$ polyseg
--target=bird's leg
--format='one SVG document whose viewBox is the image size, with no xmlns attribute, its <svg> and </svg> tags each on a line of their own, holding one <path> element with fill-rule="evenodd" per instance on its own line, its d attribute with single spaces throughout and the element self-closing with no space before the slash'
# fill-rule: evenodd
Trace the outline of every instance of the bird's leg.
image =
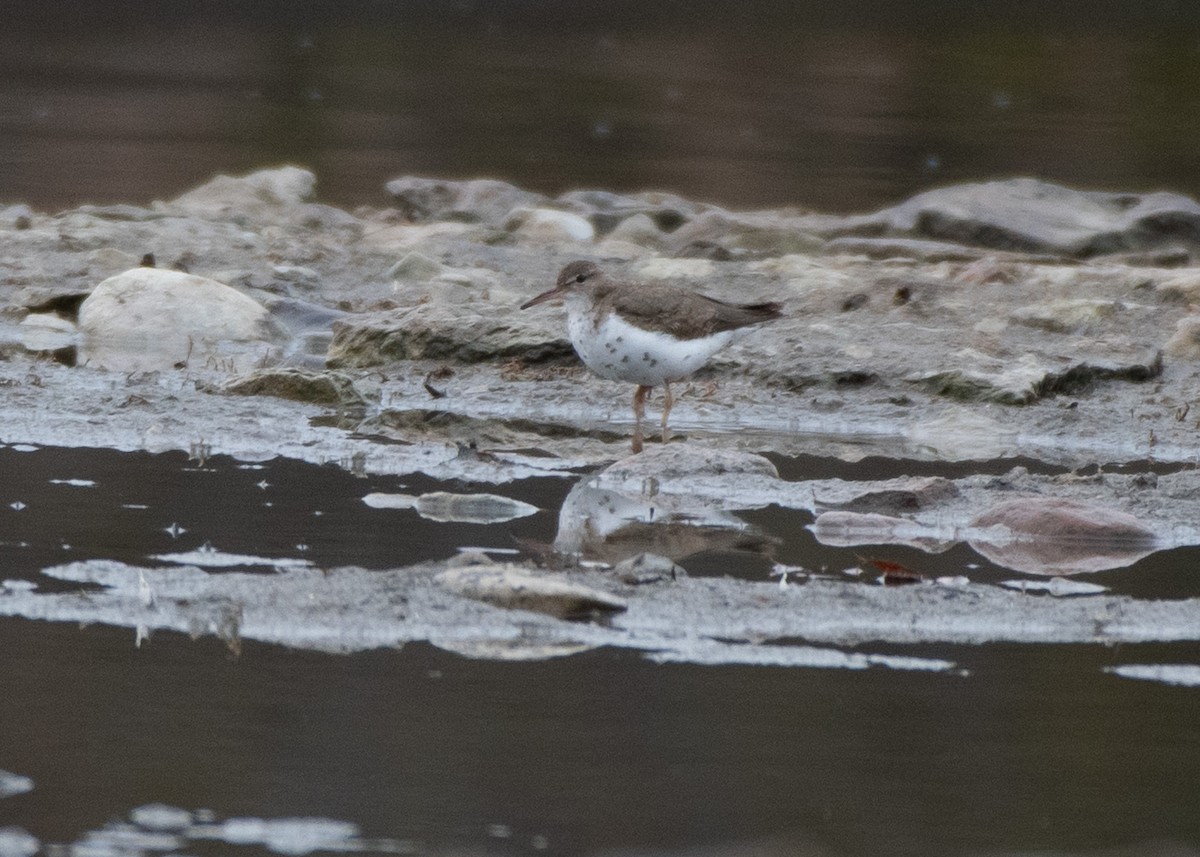
<svg viewBox="0 0 1200 857">
<path fill-rule="evenodd" d="M 653 388 L 639 384 L 634 394 L 633 403 L 635 418 L 635 424 L 631 447 L 633 453 L 641 453 L 643 448 L 643 439 L 642 424 L 645 413 L 645 397 Z"/>
<path fill-rule="evenodd" d="M 664 382 L 664 403 L 661 423 L 662 427 L 662 441 L 664 444 L 668 442 L 668 418 L 674 401 L 669 382 Z"/>
</svg>

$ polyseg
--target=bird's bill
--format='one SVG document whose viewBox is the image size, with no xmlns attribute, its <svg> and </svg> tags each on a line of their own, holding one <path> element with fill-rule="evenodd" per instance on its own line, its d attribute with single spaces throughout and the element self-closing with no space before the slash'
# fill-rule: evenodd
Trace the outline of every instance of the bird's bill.
<svg viewBox="0 0 1200 857">
<path fill-rule="evenodd" d="M 557 287 L 540 294 L 525 303 L 521 305 L 520 309 L 523 310 L 544 302 L 562 299 L 565 289 L 561 287 Z"/>
</svg>

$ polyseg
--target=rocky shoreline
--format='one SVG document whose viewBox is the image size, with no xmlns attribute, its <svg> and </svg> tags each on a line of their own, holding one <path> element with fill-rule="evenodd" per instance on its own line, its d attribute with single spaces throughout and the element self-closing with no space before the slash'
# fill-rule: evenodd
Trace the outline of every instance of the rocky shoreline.
<svg viewBox="0 0 1200 857">
<path fill-rule="evenodd" d="M 0 210 L 0 377 L 6 405 L 2 442 L 150 450 L 197 449 L 253 460 L 285 456 L 386 473 L 410 473 L 496 484 L 540 474 L 576 478 L 585 471 L 629 503 L 628 521 L 641 521 L 640 498 L 687 498 L 715 514 L 776 504 L 817 514 L 817 536 L 832 543 L 931 545 L 967 541 L 999 564 L 1030 574 L 1063 575 L 1110 567 L 1153 550 L 1198 543 L 1200 388 L 1200 204 L 1179 195 L 1081 192 L 1030 180 L 994 182 L 933 190 L 877 214 L 838 217 L 794 210 L 736 213 L 664 193 L 573 192 L 551 199 L 499 182 L 401 178 L 388 183 L 392 207 L 347 212 L 314 201 L 315 176 L 297 167 L 213 180 L 167 203 L 94 206 L 48 215 L 19 205 Z M 628 459 L 631 386 L 594 379 L 577 364 L 558 309 L 516 310 L 549 284 L 565 261 L 594 259 L 625 278 L 674 282 L 724 299 L 780 301 L 786 317 L 741 339 L 681 390 L 672 418 L 673 442 Z M 866 456 L 960 462 L 1024 455 L 1064 469 L 1064 475 L 823 484 L 781 481 L 762 455 L 804 452 L 854 461 Z M 840 643 L 901 639 L 885 629 L 887 595 L 839 636 L 790 619 L 778 635 Z M 983 589 L 977 619 L 1025 608 L 969 581 L 923 589 L 921 612 Z M 732 611 L 701 638 L 761 642 L 774 636 Z M 629 607 L 675 580 L 641 587 L 588 580 Z M 1041 502 L 1043 528 L 998 509 L 1014 497 Z M 0 594 L 0 613 L 37 615 L 39 594 Z M 1058 633 L 1073 622 L 1065 615 L 1041 640 L 1104 641 L 1106 634 Z M 1105 606 L 1133 616 L 1152 640 L 1157 607 Z M 1200 617 L 1200 599 L 1172 603 L 1172 629 Z M 1160 474 L 1106 475 L 1106 465 L 1153 461 Z M 919 639 L 967 640 L 931 631 Z M 734 589 L 775 586 L 729 581 Z"/>
</svg>

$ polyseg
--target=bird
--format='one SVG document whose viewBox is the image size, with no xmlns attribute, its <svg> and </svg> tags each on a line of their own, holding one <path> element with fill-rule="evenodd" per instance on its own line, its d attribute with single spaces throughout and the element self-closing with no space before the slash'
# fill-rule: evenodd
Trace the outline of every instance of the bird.
<svg viewBox="0 0 1200 857">
<path fill-rule="evenodd" d="M 646 397 L 655 386 L 663 385 L 665 393 L 661 423 L 663 443 L 669 441 L 668 420 L 674 401 L 670 384 L 686 379 L 703 366 L 713 354 L 728 344 L 740 330 L 782 317 L 782 306 L 775 302 L 740 304 L 717 300 L 694 291 L 661 283 L 627 283 L 612 279 L 593 262 L 580 260 L 568 263 L 558 275 L 555 287 L 522 304 L 521 311 L 546 302 L 561 301 L 566 307 L 568 336 L 579 358 L 596 376 L 637 384 L 633 400 L 635 427 L 632 445 L 634 454 L 643 451 L 642 427 Z"/>
</svg>

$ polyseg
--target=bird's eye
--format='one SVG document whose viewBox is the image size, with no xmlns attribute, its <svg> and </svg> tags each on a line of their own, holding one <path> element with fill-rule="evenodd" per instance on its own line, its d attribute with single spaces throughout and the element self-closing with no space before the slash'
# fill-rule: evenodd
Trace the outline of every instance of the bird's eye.
<svg viewBox="0 0 1200 857">
<path fill-rule="evenodd" d="M 578 283 L 583 283 L 586 279 L 586 274 L 581 273 L 576 276 L 575 281 Z"/>
</svg>

